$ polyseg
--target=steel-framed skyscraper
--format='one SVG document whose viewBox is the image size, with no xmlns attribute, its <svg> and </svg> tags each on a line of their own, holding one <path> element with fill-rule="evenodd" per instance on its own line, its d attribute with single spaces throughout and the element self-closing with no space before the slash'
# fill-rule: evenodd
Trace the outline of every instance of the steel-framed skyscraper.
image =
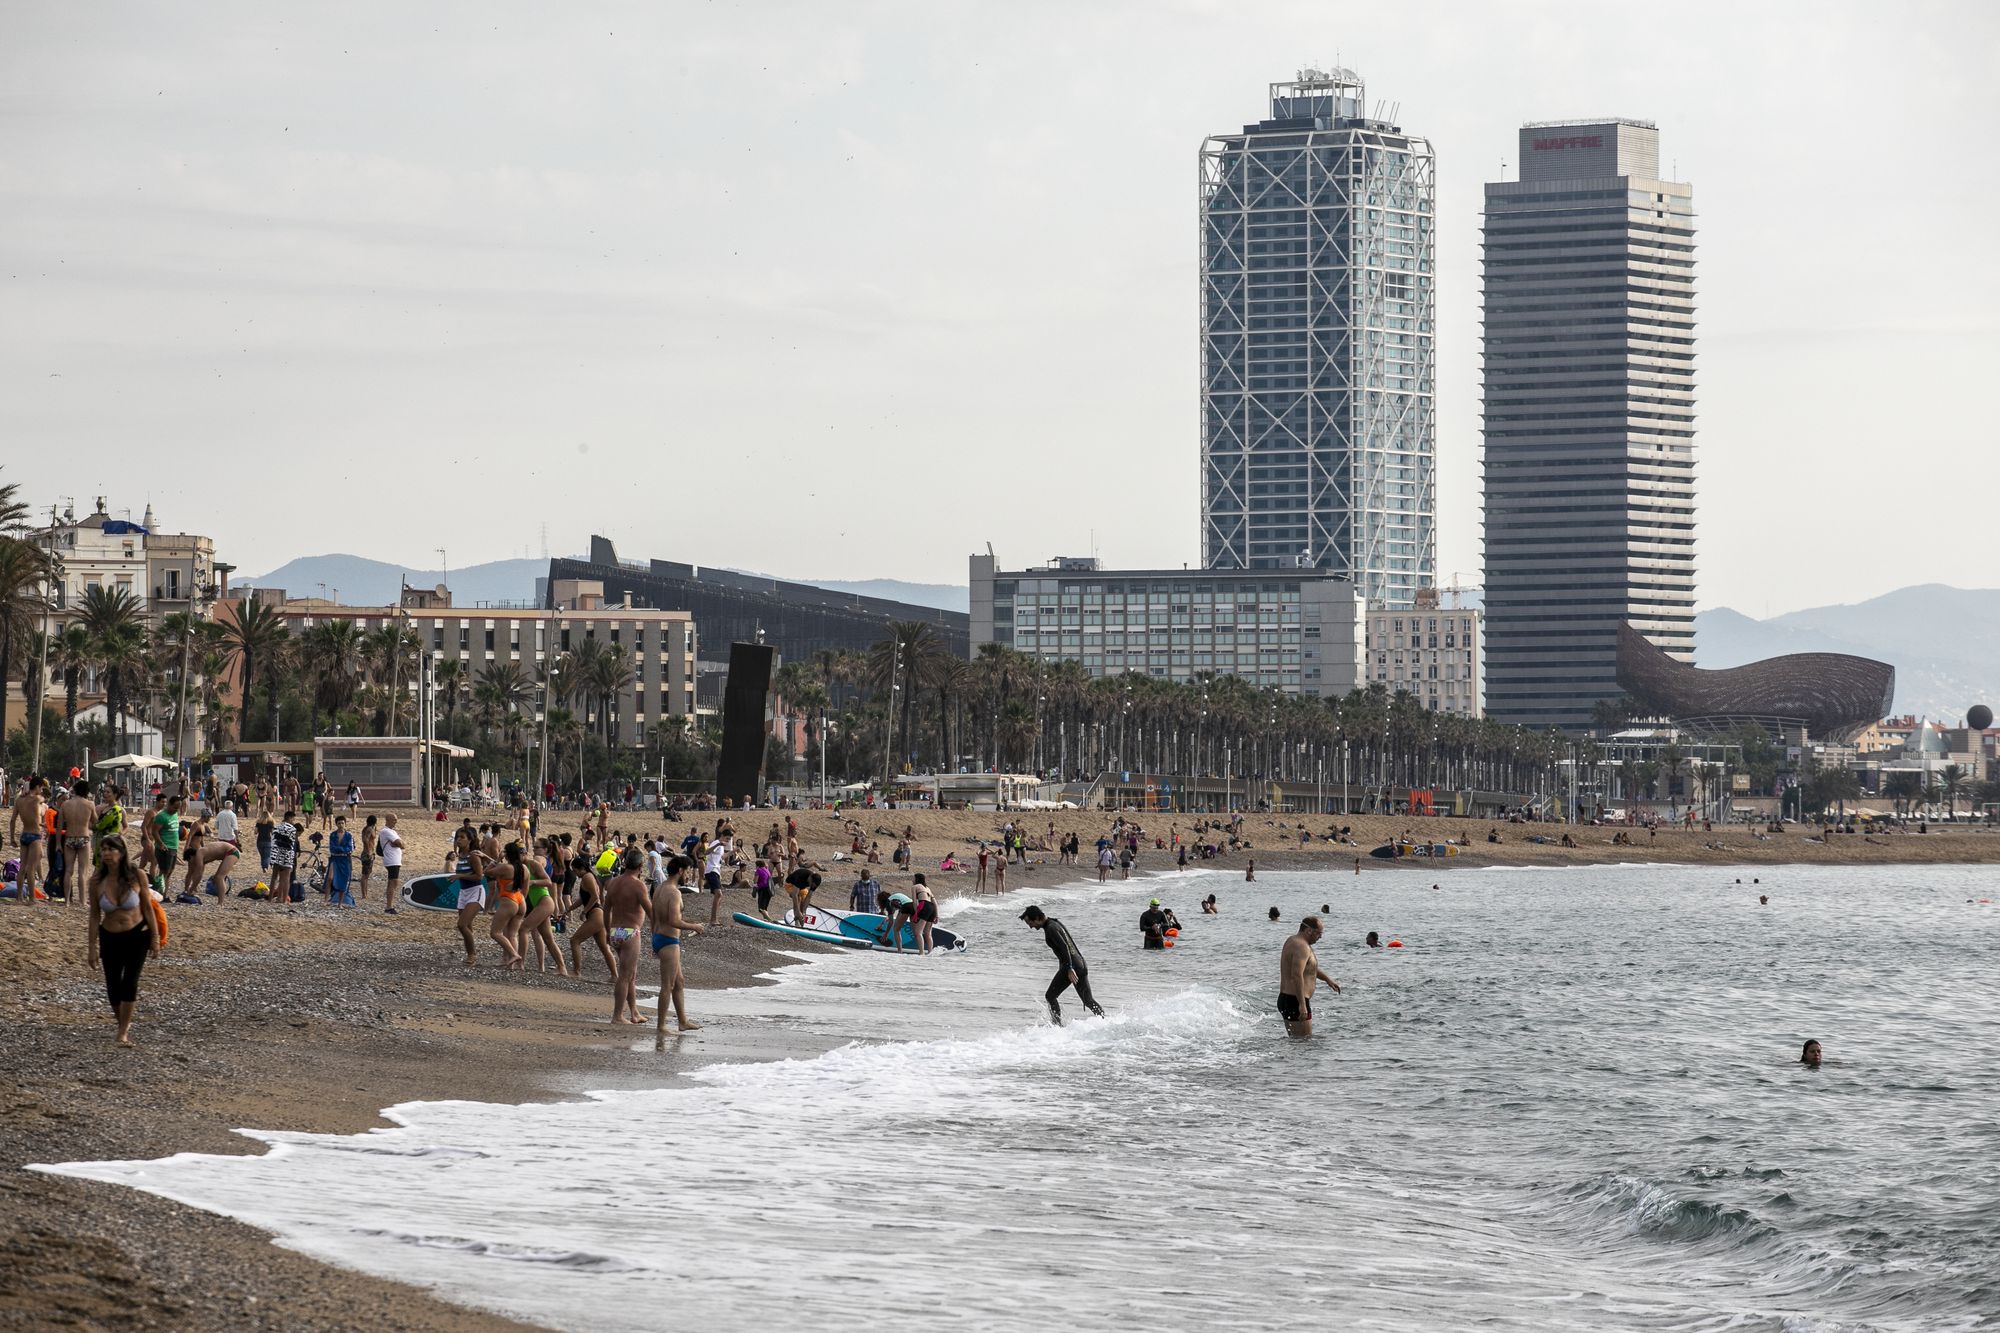
<svg viewBox="0 0 2000 1333">
<path fill-rule="evenodd" d="M 1292 81 L 1269 86 L 1270 118 L 1205 142 L 1200 155 L 1203 559 L 1208 567 L 1262 569 L 1304 565 L 1346 574 L 1366 603 L 1404 608 L 1435 579 L 1434 162 L 1430 144 L 1367 110 L 1363 80 L 1349 70 L 1304 70 Z"/>
<path fill-rule="evenodd" d="M 1693 661 L 1695 563 L 1694 410 L 1694 219 L 1691 186 L 1659 180 L 1657 127 L 1645 122 L 1615 120 L 1532 124 L 1520 133 L 1520 179 L 1485 186 L 1484 411 L 1486 704 L 1489 718 L 1531 726 L 1588 727 L 1597 701 L 1617 699 L 1618 627 L 1625 622 L 1680 662 Z"/>
</svg>

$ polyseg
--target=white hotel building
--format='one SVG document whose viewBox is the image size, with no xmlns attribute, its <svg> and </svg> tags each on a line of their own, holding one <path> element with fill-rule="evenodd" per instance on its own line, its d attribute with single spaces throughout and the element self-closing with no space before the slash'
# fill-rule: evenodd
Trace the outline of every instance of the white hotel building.
<svg viewBox="0 0 2000 1333">
<path fill-rule="evenodd" d="M 1476 718 L 1483 716 L 1481 641 L 1481 611 L 1474 609 L 1438 607 L 1435 592 L 1419 590 L 1417 607 L 1406 609 L 1372 608 L 1367 612 L 1363 687 L 1381 684 L 1391 695 L 1406 691 L 1431 711 Z"/>
</svg>

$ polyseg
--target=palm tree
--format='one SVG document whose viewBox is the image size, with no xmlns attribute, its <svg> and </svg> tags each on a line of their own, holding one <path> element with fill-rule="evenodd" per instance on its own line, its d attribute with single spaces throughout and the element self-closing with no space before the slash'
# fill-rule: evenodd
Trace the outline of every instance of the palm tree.
<svg viewBox="0 0 2000 1333">
<path fill-rule="evenodd" d="M 1948 817 L 1955 820 L 1955 808 L 1957 796 L 1964 790 L 1970 776 L 1966 769 L 1958 764 L 1952 763 L 1944 766 L 1939 772 L 1938 776 L 1942 793 L 1948 803 Z"/>
<path fill-rule="evenodd" d="M 275 665 L 289 636 L 289 631 L 282 616 L 268 604 L 252 599 L 238 603 L 225 631 L 225 642 L 229 653 L 240 661 L 242 668 L 242 705 L 246 715 L 251 705 L 256 666 L 262 662 L 274 679 L 269 690 L 271 723 L 268 736 L 276 736 L 278 714 Z"/>
<path fill-rule="evenodd" d="M 432 672 L 432 681 L 445 715 L 446 735 L 455 738 L 455 719 L 458 709 L 467 697 L 470 685 L 470 675 L 467 664 L 463 659 L 449 658 L 437 663 Z"/>
<path fill-rule="evenodd" d="M 1665 773 L 1670 803 L 1670 816 L 1677 817 L 1676 787 L 1679 782 L 1681 769 L 1686 757 L 1684 752 L 1678 743 L 1669 741 L 1661 750 L 1660 761 Z"/>
<path fill-rule="evenodd" d="M 488 663 L 480 673 L 475 686 L 475 693 L 484 692 L 498 705 L 506 722 L 506 731 L 511 736 L 520 706 L 535 698 L 535 686 L 518 662 L 507 660 Z"/>
<path fill-rule="evenodd" d="M 126 684 L 145 661 L 145 633 L 140 605 L 129 590 L 121 587 L 107 588 L 100 585 L 86 588 L 79 606 L 78 622 L 89 636 L 93 660 L 104 677 L 108 718 L 114 748 L 122 749 L 123 721 L 126 705 Z"/>
<path fill-rule="evenodd" d="M 595 656 L 587 667 L 586 685 L 600 701 L 600 721 L 607 750 L 613 748 L 615 736 L 612 720 L 613 711 L 619 698 L 633 687 L 635 678 L 631 658 L 624 653 L 606 648 Z"/>
<path fill-rule="evenodd" d="M 84 675 L 93 665 L 90 637 L 80 624 L 69 624 L 59 632 L 50 646 L 50 667 L 63 682 L 65 701 L 65 728 L 73 739 L 80 690 Z M 75 758 L 72 746 L 71 761 Z"/>
<path fill-rule="evenodd" d="M 546 718 L 546 726 L 553 763 L 552 770 L 558 785 L 564 785 L 561 774 L 562 756 L 569 754 L 578 756 L 575 780 L 580 786 L 582 779 L 581 760 L 578 748 L 583 734 L 583 725 L 573 711 L 565 706 L 557 705 L 550 708 Z"/>
<path fill-rule="evenodd" d="M 12 656 L 16 639 L 23 640 L 40 623 L 46 612 L 48 579 L 55 569 L 48 553 L 39 546 L 12 536 L 0 536 L 0 700 L 14 679 Z M 0 499 L 11 505 L 12 485 L 0 487 Z M 8 510 L 0 507 L 0 521 Z"/>
<path fill-rule="evenodd" d="M 298 652 L 300 666 L 306 677 L 310 721 L 309 732 L 317 734 L 319 714 L 338 715 L 353 699 L 360 682 L 359 670 L 363 645 L 363 634 L 352 620 L 337 618 L 316 623 L 301 636 Z"/>
</svg>

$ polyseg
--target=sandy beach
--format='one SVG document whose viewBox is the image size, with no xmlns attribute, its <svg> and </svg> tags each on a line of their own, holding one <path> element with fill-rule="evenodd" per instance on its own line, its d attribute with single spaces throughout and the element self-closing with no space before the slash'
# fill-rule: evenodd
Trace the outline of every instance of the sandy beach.
<svg viewBox="0 0 2000 1333">
<path fill-rule="evenodd" d="M 243 902 L 172 909 L 169 951 L 145 970 L 134 1051 L 114 1049 L 99 978 L 85 969 L 85 915 L 80 908 L 0 906 L 0 960 L 13 1010 L 1 1033 L 0 1217 L 0 1327 L 103 1329 L 483 1329 L 521 1326 L 280 1250 L 254 1229 L 143 1194 L 21 1170 L 25 1163 L 259 1150 L 236 1126 L 349 1133 L 383 1124 L 380 1109 L 404 1101 L 443 1097 L 512 1103 L 575 1095 L 584 1089 L 656 1084 L 704 1059 L 756 1057 L 756 1035 L 716 1028 L 657 1053 L 650 1029 L 616 1033 L 607 1026 L 608 980 L 601 961 L 587 956 L 581 979 L 504 975 L 489 964 L 465 970 L 449 916 L 409 911 L 383 916 L 379 870 L 370 904 L 355 912 Z M 1438 875 L 1460 866 L 1666 862 L 1693 866 L 2000 862 L 2000 833 L 1960 826 L 1949 832 L 1811 841 L 1817 834 L 1632 830 L 1634 846 L 1612 846 L 1612 829 L 1577 829 L 1578 849 L 1526 842 L 1528 835 L 1560 836 L 1561 827 L 1348 816 L 1356 847 L 1322 841 L 1328 819 L 1307 819 L 1312 840 L 1300 848 L 1297 817 L 1244 819 L 1249 848 L 1206 863 L 1210 869 L 1338 869 Z M 945 896 L 972 891 L 973 876 L 938 875 L 938 860 L 995 833 L 1007 816 L 959 812 L 851 811 L 888 854 L 905 825 L 915 828 L 916 863 Z M 750 908 L 747 890 L 726 894 L 722 927 L 691 942 L 686 963 L 694 989 L 748 985 L 806 945 L 728 924 L 727 913 Z M 848 845 L 839 819 L 809 811 L 795 813 L 806 851 L 827 863 L 826 901 L 844 904 L 850 868 L 830 859 Z M 1383 863 L 1365 852 L 1404 831 L 1426 840 L 1466 837 L 1471 845 L 1448 862 Z M 1086 859 L 1112 816 L 1078 811 L 1016 815 L 1030 833 L 1082 833 Z M 440 864 L 450 826 L 406 817 L 407 874 Z M 1034 852 L 1007 877 L 1014 893 L 1095 873 Z M 1171 853 L 1151 849 L 1151 836 L 1192 835 L 1193 817 L 1137 814 L 1150 838 L 1139 871 L 1170 871 Z M 759 838 L 774 816 L 760 811 L 738 818 L 739 832 Z M 660 828 L 657 815 L 613 817 L 612 830 Z M 545 827 L 573 827 L 580 816 L 550 814 Z M 705 922 L 708 905 L 696 896 L 690 914 Z"/>
</svg>

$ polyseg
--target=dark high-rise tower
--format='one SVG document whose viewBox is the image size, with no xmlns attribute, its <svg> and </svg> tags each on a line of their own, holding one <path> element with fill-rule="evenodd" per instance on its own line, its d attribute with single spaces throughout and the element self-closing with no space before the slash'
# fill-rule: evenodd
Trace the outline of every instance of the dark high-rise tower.
<svg viewBox="0 0 2000 1333">
<path fill-rule="evenodd" d="M 1618 628 L 1624 621 L 1680 661 L 1692 662 L 1694 643 L 1694 218 L 1690 186 L 1659 180 L 1657 128 L 1646 122 L 1617 120 L 1529 125 L 1520 134 L 1520 180 L 1485 186 L 1484 290 L 1485 690 L 1489 718 L 1531 726 L 1587 727 L 1596 701 L 1619 698 L 1616 670 Z"/>
<path fill-rule="evenodd" d="M 1302 564 L 1347 575 L 1369 604 L 1405 607 L 1435 579 L 1435 480 L 1433 263 L 1434 175 L 1431 145 L 1367 110 L 1362 80 L 1351 72 L 1305 70 L 1294 81 L 1270 85 L 1270 118 L 1206 141 L 1201 156 L 1203 561 L 1211 568 L 1273 569 Z"/>
</svg>

